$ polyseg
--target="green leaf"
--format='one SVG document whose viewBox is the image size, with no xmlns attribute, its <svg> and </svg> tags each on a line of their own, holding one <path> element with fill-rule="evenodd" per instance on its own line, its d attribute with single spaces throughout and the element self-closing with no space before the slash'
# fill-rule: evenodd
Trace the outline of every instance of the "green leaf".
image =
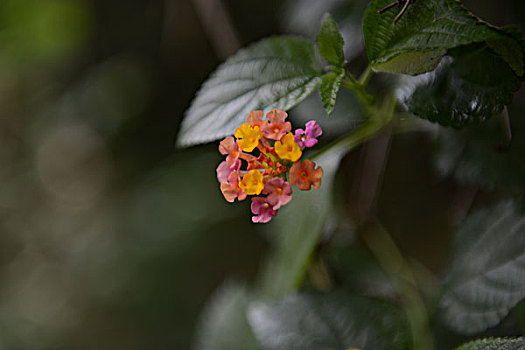
<svg viewBox="0 0 525 350">
<path fill-rule="evenodd" d="M 504 129 L 505 117 L 503 116 L 493 119 L 474 128 L 466 128 L 461 131 L 439 128 L 437 138 L 438 151 L 435 161 L 438 171 L 444 177 L 452 177 L 462 185 L 477 187 L 492 191 L 499 191 L 511 195 L 525 194 L 525 134 L 525 118 L 521 118 L 522 110 L 516 109 L 509 119 L 513 137 L 507 149 L 508 141 Z"/>
<path fill-rule="evenodd" d="M 494 51 L 498 55 L 511 67 L 515 74 L 519 77 L 523 77 L 524 73 L 524 57 L 523 50 L 519 43 L 515 40 L 509 37 L 504 37 L 504 38 L 487 41 L 488 47 Z"/>
<path fill-rule="evenodd" d="M 310 158 L 318 165 L 322 167 L 324 172 L 321 186 L 318 190 L 300 191 L 294 187 L 293 200 L 283 208 L 279 210 L 278 214 L 268 226 L 274 237 L 274 247 L 273 252 L 269 257 L 262 273 L 261 290 L 264 295 L 270 297 L 279 297 L 296 290 L 300 287 L 313 252 L 321 236 L 323 226 L 328 215 L 332 210 L 333 181 L 341 159 L 345 154 L 381 129 L 383 125 L 379 120 L 371 120 L 348 136 L 332 145 L 326 147 L 315 156 Z"/>
<path fill-rule="evenodd" d="M 397 290 L 396 281 L 384 271 L 367 248 L 358 244 L 353 244 L 348 247 L 325 250 L 323 256 L 329 264 L 330 270 L 338 284 L 357 292 L 362 295 L 389 300 L 393 300 L 398 297 Z M 353 228 L 346 227 L 346 230 L 353 230 Z M 344 231 L 345 235 L 348 232 Z"/>
<path fill-rule="evenodd" d="M 317 295 L 301 294 L 288 297 L 280 302 L 268 303 L 255 303 L 250 306 L 248 314 L 249 321 L 256 336 L 265 349 L 272 350 L 292 350 L 347 349 L 351 348 L 374 349 L 404 350 L 409 348 L 410 338 L 408 331 L 409 327 L 402 313 L 395 307 L 385 302 L 374 299 L 349 295 L 344 293 L 332 293 L 325 295 Z"/>
<path fill-rule="evenodd" d="M 286 1 L 282 13 L 283 18 L 282 23 L 286 32 L 297 33 L 309 38 L 314 37 L 318 34 L 318 27 L 312 24 L 320 23 L 324 14 L 327 12 L 334 14 L 336 22 L 342 24 L 339 28 L 344 41 L 344 46 L 345 58 L 348 61 L 360 55 L 364 49 L 362 41 L 362 26 L 364 14 L 370 0 L 354 0 L 350 1 L 332 0 L 315 1 L 311 0 L 296 0 L 292 1 Z"/>
<path fill-rule="evenodd" d="M 393 25 L 394 18 L 400 10 L 396 7 L 380 15 L 377 11 L 390 4 L 393 0 L 373 0 L 366 11 L 363 27 L 365 43 L 368 57 L 375 71 L 392 73 L 419 74 L 433 70 L 440 63 L 440 57 L 444 55 L 447 49 L 476 42 L 480 42 L 500 38 L 501 34 L 494 28 L 479 20 L 462 7 L 457 0 L 433 0 L 417 1 L 411 4 L 398 23 Z"/>
<path fill-rule="evenodd" d="M 525 216 L 513 201 L 507 200 L 496 205 L 476 212 L 468 216 L 457 232 L 452 264 L 447 280 L 445 291 L 440 303 L 441 318 L 450 329 L 462 334 L 474 334 L 496 325 L 525 297 Z"/>
<path fill-rule="evenodd" d="M 344 41 L 338 29 L 336 22 L 330 14 L 326 13 L 323 17 L 321 27 L 317 37 L 319 47 L 319 51 L 322 57 L 328 62 L 334 65 L 339 66 L 344 65 L 344 60 L 343 47 Z"/>
<path fill-rule="evenodd" d="M 321 84 L 319 88 L 320 95 L 325 111 L 329 115 L 333 112 L 335 105 L 337 94 L 341 85 L 342 80 L 345 74 L 344 68 L 334 68 L 333 72 L 325 74 L 322 78 Z"/>
<path fill-rule="evenodd" d="M 457 348 L 457 350 L 520 350 L 525 348 L 525 339 L 521 337 L 519 338 L 489 338 L 472 341 L 465 344 Z"/>
<path fill-rule="evenodd" d="M 489 49 L 487 45 L 482 43 L 464 46 L 449 50 L 448 55 L 441 63 L 436 70 L 416 77 L 404 77 L 397 92 L 398 98 L 408 111 L 418 116 L 443 125 L 458 128 L 485 120 L 502 111 L 505 105 L 510 104 L 514 93 L 520 88 L 521 82 L 512 69 L 502 58 Z"/>
<path fill-rule="evenodd" d="M 203 312 L 200 323 L 197 330 L 194 349 L 197 350 L 244 350 L 248 349 L 253 350 L 261 348 L 254 336 L 246 316 L 247 308 L 252 299 L 246 288 L 241 285 L 230 282 L 223 286 L 213 295 L 211 300 Z"/>
<path fill-rule="evenodd" d="M 250 110 L 277 108 L 287 110 L 298 103 L 314 91 L 320 83 L 322 71 L 313 44 L 301 38 L 286 36 L 280 36 L 263 40 L 241 50 L 221 65 L 217 69 L 203 85 L 188 110 L 183 121 L 177 142 L 179 146 L 186 146 L 215 140 L 232 134 L 235 128 L 241 124 Z"/>
</svg>

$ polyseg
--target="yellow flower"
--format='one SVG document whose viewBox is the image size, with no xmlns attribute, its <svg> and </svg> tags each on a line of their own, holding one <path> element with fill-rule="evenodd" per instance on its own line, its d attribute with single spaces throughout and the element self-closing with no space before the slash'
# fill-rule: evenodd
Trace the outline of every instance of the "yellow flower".
<svg viewBox="0 0 525 350">
<path fill-rule="evenodd" d="M 261 172 L 257 170 L 252 170 L 244 176 L 239 185 L 240 188 L 248 195 L 257 195 L 261 193 L 264 187 L 263 180 L 263 176 Z"/>
<path fill-rule="evenodd" d="M 299 146 L 295 141 L 292 133 L 287 133 L 281 140 L 276 142 L 274 146 L 275 147 L 275 151 L 280 158 L 290 160 L 295 162 L 302 156 L 302 152 Z"/>
<path fill-rule="evenodd" d="M 259 140 L 262 136 L 262 133 L 259 127 L 257 126 L 252 127 L 249 123 L 244 123 L 238 127 L 234 132 L 234 136 L 239 139 L 238 144 L 241 149 L 246 152 L 252 152 L 258 144 Z"/>
</svg>

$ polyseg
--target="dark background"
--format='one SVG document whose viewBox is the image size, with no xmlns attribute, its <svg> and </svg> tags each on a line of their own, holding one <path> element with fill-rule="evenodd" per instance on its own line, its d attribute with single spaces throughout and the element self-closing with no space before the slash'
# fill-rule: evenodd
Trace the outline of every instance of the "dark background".
<svg viewBox="0 0 525 350">
<path fill-rule="evenodd" d="M 0 5 L 0 349 L 189 349 L 200 311 L 211 293 L 228 276 L 251 281 L 268 247 L 260 228 L 251 224 L 247 203 L 228 205 L 221 197 L 214 171 L 220 160 L 215 143 L 182 150 L 175 149 L 176 134 L 183 116 L 199 86 L 218 64 L 239 48 L 268 35 L 293 31 L 314 38 L 323 11 L 339 9 L 340 25 L 348 24 L 346 40 L 356 67 L 363 67 L 362 45 L 358 31 L 362 10 L 368 1 L 200 0 L 105 0 L 1 0 Z M 425 138 L 420 135 L 392 141 L 391 163 L 386 172 L 380 211 L 404 250 L 418 258 L 438 274 L 442 270 L 448 241 L 443 236 L 417 235 L 435 216 L 435 209 L 446 212 L 453 187 L 430 180 L 420 181 L 431 167 L 426 157 Z M 462 2 L 476 14 L 496 25 L 525 23 L 523 1 L 470 1 Z M 417 215 L 408 215 L 423 200 L 428 200 L 431 208 Z M 421 145 L 419 154 L 410 154 L 411 145 Z M 404 164 L 412 168 L 412 178 L 407 178 Z"/>
</svg>

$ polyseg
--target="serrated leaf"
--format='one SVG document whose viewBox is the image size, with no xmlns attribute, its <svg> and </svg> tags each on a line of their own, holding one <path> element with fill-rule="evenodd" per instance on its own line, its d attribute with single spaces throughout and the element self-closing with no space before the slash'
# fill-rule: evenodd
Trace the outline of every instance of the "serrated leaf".
<svg viewBox="0 0 525 350">
<path fill-rule="evenodd" d="M 255 303 L 250 306 L 248 314 L 249 321 L 258 339 L 265 349 L 272 350 L 337 350 L 355 348 L 372 349 L 404 350 L 409 348 L 409 327 L 402 313 L 395 307 L 382 301 L 340 293 L 333 293 L 326 295 L 313 295 L 305 294 L 292 296 L 275 303 Z"/>
<path fill-rule="evenodd" d="M 343 47 L 344 41 L 338 29 L 336 22 L 330 14 L 326 13 L 323 17 L 321 27 L 317 37 L 317 41 L 319 46 L 319 51 L 322 57 L 328 62 L 339 67 L 344 64 L 344 60 Z"/>
<path fill-rule="evenodd" d="M 511 68 L 518 77 L 523 77 L 524 73 L 524 57 L 522 48 L 517 41 L 511 38 L 507 37 L 503 37 L 503 38 L 492 40 L 487 41 L 487 46 L 500 56 L 504 61 L 508 63 Z"/>
<path fill-rule="evenodd" d="M 374 69 L 378 71 L 393 73 L 418 74 L 432 70 L 436 67 L 446 50 L 458 46 L 500 38 L 501 34 L 494 28 L 482 22 L 467 11 L 455 0 L 434 0 L 416 1 L 410 5 L 406 12 L 397 24 L 393 26 L 393 21 L 399 10 L 397 6 L 380 15 L 378 11 L 389 4 L 393 0 L 373 0 L 366 12 L 363 26 L 365 42 L 368 57 Z"/>
<path fill-rule="evenodd" d="M 497 54 L 508 63 L 518 77 L 522 80 L 524 79 L 525 71 L 525 37 L 518 28 L 511 27 L 503 27 L 498 30 L 504 35 L 502 38 L 487 41 L 487 45 Z"/>
<path fill-rule="evenodd" d="M 408 52 L 393 58 L 387 62 L 375 65 L 373 69 L 379 72 L 405 74 L 416 75 L 431 71 L 435 69 L 445 54 L 447 50 L 436 50 L 438 51 L 422 52 Z"/>
<path fill-rule="evenodd" d="M 219 290 L 215 292 L 202 314 L 200 323 L 198 327 L 194 343 L 194 350 L 255 350 L 261 348 L 256 339 L 247 320 L 247 308 L 249 304 L 253 299 L 245 287 L 239 284 L 230 282 L 222 286 Z"/>
<path fill-rule="evenodd" d="M 492 207 L 480 210 L 468 216 L 457 232 L 452 265 L 447 278 L 446 287 L 440 303 L 440 310 L 441 318 L 450 329 L 462 334 L 472 334 L 480 332 L 498 324 L 525 296 L 525 216 L 514 202 L 507 200 Z"/>
<path fill-rule="evenodd" d="M 277 108 L 287 110 L 298 103 L 315 90 L 320 83 L 320 77 L 322 73 L 316 54 L 314 46 L 311 42 L 297 37 L 285 36 L 280 36 L 263 40 L 241 50 L 221 65 L 202 86 L 186 114 L 182 124 L 177 143 L 181 147 L 215 140 L 231 134 L 236 127 L 241 124 L 250 110 Z"/>
<path fill-rule="evenodd" d="M 331 272 L 338 284 L 357 292 L 362 295 L 388 300 L 394 300 L 397 296 L 397 292 L 396 281 L 389 276 L 381 267 L 376 260 L 367 249 L 357 244 L 350 245 L 352 246 L 336 249 L 333 248 L 323 255 L 330 267 Z M 353 227 L 349 230 L 356 230 Z"/>
<path fill-rule="evenodd" d="M 354 131 L 351 138 L 345 138 L 332 145 L 328 146 L 313 157 L 309 157 L 317 164 L 322 167 L 324 172 L 321 186 L 318 190 L 300 191 L 294 188 L 293 200 L 283 208 L 279 212 L 268 227 L 274 236 L 274 251 L 269 257 L 262 273 L 261 290 L 263 295 L 270 297 L 280 297 L 298 289 L 302 283 L 309 261 L 322 233 L 322 229 L 328 214 L 332 209 L 333 181 L 341 159 L 348 152 L 381 128 L 383 124 L 369 121 L 369 123 Z"/>
<path fill-rule="evenodd" d="M 323 76 L 319 90 L 320 95 L 325 111 L 329 116 L 333 111 L 335 106 L 337 94 L 340 88 L 342 80 L 345 74 L 344 68 L 335 68 L 333 72 L 328 73 Z"/>
<path fill-rule="evenodd" d="M 416 77 L 405 76 L 400 82 L 397 94 L 398 98 L 408 111 L 418 116 L 443 125 L 458 128 L 485 120 L 502 111 L 505 105 L 510 104 L 514 93 L 521 87 L 520 79 L 516 76 L 511 68 L 502 58 L 491 51 L 486 44 L 472 44 L 449 50 L 447 57 L 443 59 L 436 70 Z"/>
<path fill-rule="evenodd" d="M 521 118 L 520 109 L 510 115 L 510 126 L 513 137 L 510 146 L 504 130 L 505 116 L 502 115 L 474 128 L 466 128 L 460 131 L 440 128 L 437 135 L 437 152 L 435 160 L 438 172 L 444 177 L 453 177 L 460 185 L 475 187 L 480 187 L 486 190 L 503 192 L 510 195 L 520 195 L 525 194 L 525 138 L 525 118 Z"/>
<path fill-rule="evenodd" d="M 520 350 L 525 348 L 525 339 L 521 337 L 519 338 L 489 338 L 471 341 L 457 348 L 456 350 Z"/>
</svg>

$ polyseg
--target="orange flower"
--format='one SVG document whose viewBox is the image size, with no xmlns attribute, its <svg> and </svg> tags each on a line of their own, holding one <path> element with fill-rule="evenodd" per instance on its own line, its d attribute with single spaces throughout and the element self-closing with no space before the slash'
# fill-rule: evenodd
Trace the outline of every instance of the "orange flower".
<svg viewBox="0 0 525 350">
<path fill-rule="evenodd" d="M 234 135 L 238 139 L 238 144 L 241 149 L 246 152 L 252 152 L 259 143 L 260 138 L 262 137 L 262 133 L 259 127 L 257 126 L 252 127 L 249 123 L 243 123 L 235 130 Z"/>
<path fill-rule="evenodd" d="M 276 140 L 280 140 L 283 136 L 291 131 L 291 123 L 283 121 L 287 118 L 287 114 L 285 111 L 278 109 L 273 109 L 266 114 L 266 117 L 269 121 L 269 123 L 262 125 L 261 129 L 263 133 L 266 138 Z"/>
<path fill-rule="evenodd" d="M 317 190 L 321 185 L 321 179 L 323 175 L 323 170 L 320 166 L 315 169 L 315 163 L 312 161 L 307 159 L 302 162 L 297 162 L 293 164 L 290 170 L 290 183 L 297 186 L 301 191 L 310 190 L 312 185 Z"/>
<path fill-rule="evenodd" d="M 263 120 L 264 116 L 264 115 L 263 111 L 259 110 L 260 111 L 250 111 L 246 119 L 246 123 L 249 123 L 252 127 L 257 126 L 262 130 L 263 126 L 267 124 L 267 120 Z"/>
<path fill-rule="evenodd" d="M 233 202 L 236 198 L 241 201 L 247 198 L 247 194 L 243 192 L 241 188 L 239 187 L 240 177 L 237 171 L 232 171 L 228 177 L 228 181 L 223 182 L 219 185 L 222 193 L 227 202 Z"/>
<path fill-rule="evenodd" d="M 275 142 L 274 147 L 275 147 L 275 151 L 280 158 L 293 161 L 297 161 L 301 156 L 302 152 L 299 146 L 295 141 L 292 133 L 288 133 L 279 141 Z"/>
<path fill-rule="evenodd" d="M 219 152 L 224 155 L 227 155 L 226 160 L 227 163 L 229 167 L 233 167 L 235 164 L 241 153 L 236 141 L 235 140 L 232 136 L 228 136 L 224 140 L 220 142 L 219 147 Z"/>
</svg>

